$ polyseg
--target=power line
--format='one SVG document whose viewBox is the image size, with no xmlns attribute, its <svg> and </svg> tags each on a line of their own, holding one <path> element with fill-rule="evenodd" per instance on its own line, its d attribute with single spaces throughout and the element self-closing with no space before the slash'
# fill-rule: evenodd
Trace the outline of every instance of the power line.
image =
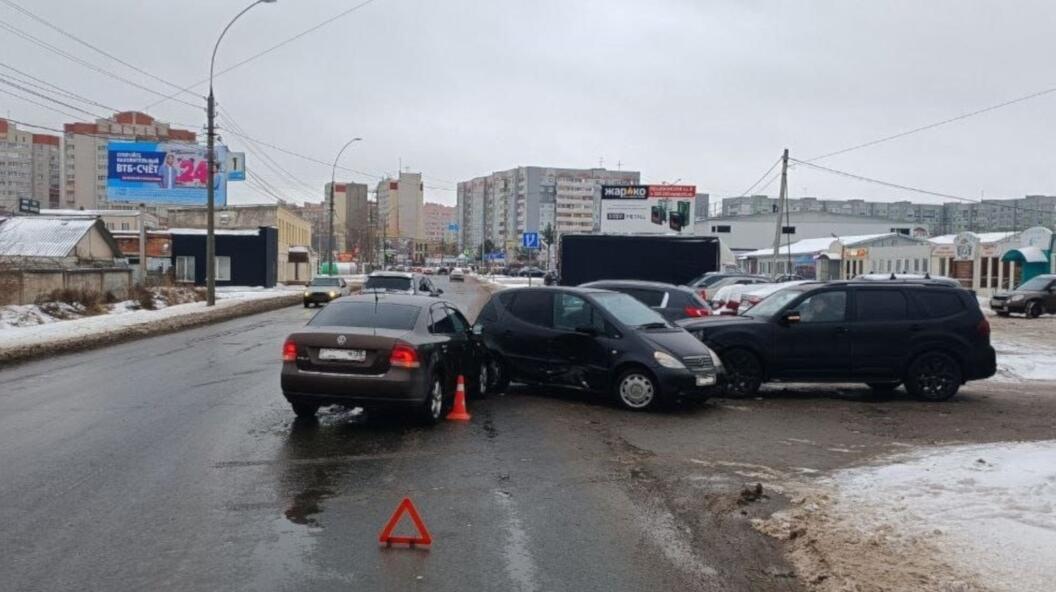
<svg viewBox="0 0 1056 592">
<path fill-rule="evenodd" d="M 762 174 L 755 182 L 741 193 L 739 197 L 744 197 L 749 195 L 763 179 L 767 177 L 781 161 L 782 159 L 779 157 L 767 171 Z"/>
<path fill-rule="evenodd" d="M 244 140 L 244 141 L 249 152 L 261 159 L 264 165 L 276 172 L 280 177 L 284 177 L 303 187 L 308 189 L 309 194 L 314 194 L 318 189 L 300 179 L 285 168 L 269 155 L 265 149 L 258 147 L 250 140 Z M 219 109 L 220 114 L 223 121 L 227 122 L 228 128 L 236 132 L 244 133 L 244 130 L 225 109 Z"/>
<path fill-rule="evenodd" d="M 83 102 L 83 103 L 91 105 L 116 112 L 121 110 L 110 106 L 103 104 L 79 94 L 65 89 L 47 81 L 39 78 L 6 64 L 0 62 L 0 68 L 4 68 L 14 72 L 29 80 L 20 79 L 16 76 L 8 74 L 0 74 L 0 76 L 5 76 L 10 79 L 13 79 L 23 84 L 49 92 L 53 92 L 65 97 Z M 38 85 L 30 81 L 35 81 Z"/>
<path fill-rule="evenodd" d="M 92 112 L 59 100 L 47 95 L 13 82 L 7 77 L 0 73 L 0 84 L 4 84 L 18 89 L 24 92 L 65 107 L 97 118 L 102 117 Z"/>
<path fill-rule="evenodd" d="M 366 0 L 317 24 L 264 50 L 224 68 L 215 73 L 214 78 L 224 74 L 255 60 L 332 23 L 372 3 L 377 0 Z M 148 105 L 144 109 L 150 109 L 170 99 L 175 100 L 179 94 L 192 92 L 192 89 L 208 82 L 209 78 L 207 77 L 181 89 L 175 93 L 167 96 L 163 95 L 163 98 Z"/>
<path fill-rule="evenodd" d="M 58 109 L 46 104 L 24 97 L 3 89 L 0 89 L 0 93 L 6 94 L 24 101 L 38 106 L 43 108 L 78 120 L 81 116 L 77 115 Z M 62 130 L 54 130 L 52 128 L 45 128 L 42 126 L 38 126 L 22 123 L 28 127 L 44 129 L 49 129 L 63 133 Z M 4 118 L 7 120 L 19 124 L 20 122 L 10 119 Z"/>
<path fill-rule="evenodd" d="M 789 159 L 796 163 L 833 174 L 897 189 L 969 203 L 1009 209 L 1025 212 L 1032 212 L 1056 216 L 1056 211 L 1021 207 L 1015 204 L 1005 204 L 998 200 L 983 201 L 956 195 L 928 190 L 876 179 L 811 163 L 794 159 Z"/>
<path fill-rule="evenodd" d="M 942 126 L 999 109 L 1046 95 L 1056 93 L 1056 86 L 1026 95 L 943 120 L 887 136 L 808 159 L 800 162 L 811 162 L 823 159 L 883 143 Z"/>
<path fill-rule="evenodd" d="M 0 28 L 41 47 L 77 64 L 96 72 L 153 94 L 164 97 L 164 93 L 143 85 L 78 57 L 34 36 L 19 30 L 1 21 Z M 172 99 L 199 110 L 200 105 L 195 104 L 176 98 Z"/>
</svg>

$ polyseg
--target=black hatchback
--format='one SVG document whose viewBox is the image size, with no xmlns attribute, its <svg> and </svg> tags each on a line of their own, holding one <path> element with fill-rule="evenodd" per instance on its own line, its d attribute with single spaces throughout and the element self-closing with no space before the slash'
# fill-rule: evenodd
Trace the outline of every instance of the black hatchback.
<svg viewBox="0 0 1056 592">
<path fill-rule="evenodd" d="M 735 395 L 751 395 L 766 381 L 807 382 L 863 382 L 880 391 L 892 390 L 903 383 L 910 394 L 919 399 L 937 402 L 951 398 L 965 381 L 988 378 L 996 372 L 995 352 L 990 343 L 990 327 L 973 292 L 939 282 L 893 280 L 885 282 L 871 281 L 813 282 L 780 289 L 741 316 L 682 321 L 678 322 L 719 354 L 727 370 L 727 391 Z"/>
<path fill-rule="evenodd" d="M 484 342 L 489 358 L 487 374 L 491 391 L 503 391 L 510 381 L 565 387 L 611 393 L 621 406 L 635 410 L 650 408 L 662 400 L 705 399 L 720 381 L 722 370 L 716 355 L 687 332 L 669 323 L 654 311 L 627 294 L 595 289 L 549 287 L 513 289 L 494 294 L 480 313 L 472 331 Z"/>
</svg>

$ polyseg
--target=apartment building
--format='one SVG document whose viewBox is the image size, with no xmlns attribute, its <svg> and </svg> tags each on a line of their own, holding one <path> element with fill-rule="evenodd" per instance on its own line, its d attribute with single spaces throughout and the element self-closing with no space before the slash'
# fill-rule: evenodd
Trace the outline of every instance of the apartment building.
<svg viewBox="0 0 1056 592">
<path fill-rule="evenodd" d="M 21 130 L 13 123 L 4 119 L 0 119 L 0 213 L 12 213 L 18 211 L 19 199 L 26 198 L 37 200 L 42 208 L 54 206 L 57 202 L 61 171 L 59 164 L 59 151 L 60 139 L 56 136 L 44 134 L 37 134 Z"/>
<path fill-rule="evenodd" d="M 63 208 L 101 209 L 108 206 L 106 194 L 107 166 L 107 146 L 109 141 L 175 142 L 192 144 L 196 142 L 196 135 L 193 131 L 174 128 L 167 123 L 161 122 L 144 113 L 130 111 L 115 113 L 112 117 L 91 122 L 68 123 L 64 126 L 63 167 L 63 179 L 59 203 L 52 206 Z"/>
<path fill-rule="evenodd" d="M 449 230 L 449 226 L 456 223 L 456 207 L 432 202 L 426 202 L 423 207 L 424 227 L 424 239 L 431 244 L 451 244 L 457 242 L 457 232 Z"/>
<path fill-rule="evenodd" d="M 380 181 L 377 186 L 377 201 L 382 223 L 385 227 L 386 237 L 393 238 L 413 239 L 419 242 L 425 238 L 423 210 L 424 202 L 423 186 L 420 173 L 400 172 L 397 179 L 387 178 Z"/>
</svg>

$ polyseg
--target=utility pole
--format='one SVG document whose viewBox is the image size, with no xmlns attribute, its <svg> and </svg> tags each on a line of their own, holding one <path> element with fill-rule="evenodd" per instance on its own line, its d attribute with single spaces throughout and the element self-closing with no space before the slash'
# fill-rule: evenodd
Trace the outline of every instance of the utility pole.
<svg viewBox="0 0 1056 592">
<path fill-rule="evenodd" d="M 139 206 L 139 247 L 138 251 L 139 261 L 139 282 L 141 286 L 146 287 L 147 272 L 146 251 L 146 242 L 147 238 L 146 227 L 145 204 L 141 203 Z"/>
<path fill-rule="evenodd" d="M 787 170 L 789 155 L 787 147 L 783 153 L 780 191 L 778 201 L 778 208 L 775 227 L 775 233 L 772 252 L 772 263 L 771 276 L 775 277 L 778 275 L 776 272 L 784 220 L 787 196 Z"/>
<path fill-rule="evenodd" d="M 336 156 L 332 166 L 332 173 L 329 196 L 328 265 L 329 275 L 334 275 L 334 217 L 336 182 L 336 170 L 337 164 L 342 154 L 351 144 L 362 140 L 362 138 L 356 137 L 345 143 Z M 345 225 L 347 230 L 348 224 L 349 208 L 346 207 L 346 215 Z M 346 204 L 347 202 L 347 193 L 348 189 L 346 184 Z"/>
</svg>

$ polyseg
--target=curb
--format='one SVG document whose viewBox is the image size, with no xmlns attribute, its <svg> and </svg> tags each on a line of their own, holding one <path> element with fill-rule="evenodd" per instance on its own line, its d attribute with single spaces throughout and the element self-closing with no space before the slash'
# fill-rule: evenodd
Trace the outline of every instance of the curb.
<svg viewBox="0 0 1056 592">
<path fill-rule="evenodd" d="M 155 322 L 148 321 L 143 323 L 122 328 L 109 332 L 72 337 L 60 340 L 15 347 L 0 351 L 0 367 L 37 358 L 98 348 L 143 338 L 177 332 L 186 329 L 279 309 L 302 303 L 302 293 L 296 292 L 286 296 L 246 301 L 236 305 L 187 314 Z"/>
</svg>

